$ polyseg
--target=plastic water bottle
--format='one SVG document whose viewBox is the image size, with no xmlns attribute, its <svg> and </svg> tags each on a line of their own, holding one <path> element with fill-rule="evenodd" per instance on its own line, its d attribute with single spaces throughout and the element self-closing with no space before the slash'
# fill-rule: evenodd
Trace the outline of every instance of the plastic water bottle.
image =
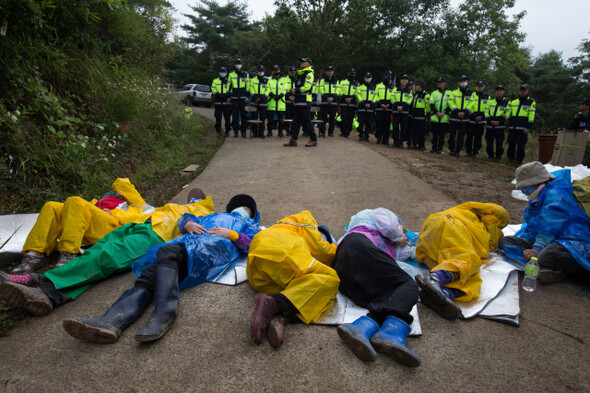
<svg viewBox="0 0 590 393">
<path fill-rule="evenodd" d="M 533 292 L 536 288 L 536 283 L 537 277 L 539 273 L 540 268 L 536 257 L 532 257 L 525 267 L 525 275 L 522 284 L 522 289 L 528 292 Z"/>
</svg>

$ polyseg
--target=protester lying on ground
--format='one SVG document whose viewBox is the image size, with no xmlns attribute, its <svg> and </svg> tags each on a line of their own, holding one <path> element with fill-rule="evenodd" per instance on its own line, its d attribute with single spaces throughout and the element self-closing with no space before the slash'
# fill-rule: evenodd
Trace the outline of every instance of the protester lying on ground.
<svg viewBox="0 0 590 393">
<path fill-rule="evenodd" d="M 451 320 L 460 316 L 460 309 L 453 301 L 469 301 L 479 298 L 482 280 L 479 275 L 482 262 L 486 262 L 490 250 L 496 249 L 504 227 L 509 223 L 509 216 L 506 210 L 500 205 L 489 203 L 467 202 L 447 210 L 430 215 L 423 224 L 417 244 L 416 259 L 427 266 L 431 272 L 416 276 L 416 281 L 421 289 L 420 296 L 421 302 L 444 318 Z"/>
<path fill-rule="evenodd" d="M 368 309 L 369 313 L 353 322 L 338 326 L 338 333 L 359 359 L 366 361 L 374 361 L 378 358 L 375 350 L 389 355 L 406 366 L 416 367 L 421 364 L 420 357 L 406 347 L 405 343 L 413 318 L 410 313 L 418 299 L 418 287 L 413 279 L 395 262 L 406 260 L 412 257 L 415 250 L 409 244 L 402 225 L 397 216 L 389 210 L 384 208 L 363 210 L 352 217 L 347 227 L 345 236 L 340 240 L 334 260 L 333 266 L 341 280 L 339 290 L 360 306 Z"/>
<path fill-rule="evenodd" d="M 64 265 L 41 274 L 5 275 L 0 277 L 0 294 L 8 306 L 16 308 L 23 308 L 32 314 L 39 316 L 48 314 L 53 308 L 76 298 L 90 287 L 95 282 L 108 277 L 112 274 L 130 269 L 131 262 L 143 256 L 150 246 L 163 243 L 181 235 L 176 223 L 183 214 L 206 215 L 214 213 L 214 206 L 211 197 L 204 194 L 202 190 L 195 188 L 189 192 L 187 205 L 168 204 L 155 210 L 144 223 L 130 223 L 112 231 L 78 257 Z"/>
<path fill-rule="evenodd" d="M 513 236 L 505 236 L 500 239 L 500 246 L 509 257 L 528 261 L 533 257 L 537 257 L 541 270 L 538 278 L 540 283 L 547 284 L 562 280 L 569 274 L 584 278 L 590 277 L 590 219 L 575 200 L 571 180 L 571 173 L 569 168 L 550 173 L 539 161 L 523 164 L 516 171 L 516 187 L 524 193 L 529 201 L 523 215 L 524 222 L 520 230 Z"/>
<path fill-rule="evenodd" d="M 53 252 L 56 247 L 60 251 L 57 266 L 61 266 L 70 261 L 78 255 L 83 244 L 92 245 L 116 228 L 131 222 L 143 222 L 148 216 L 142 214 L 142 209 L 147 205 L 132 183 L 126 178 L 118 178 L 112 185 L 113 191 L 108 192 L 99 200 L 94 199 L 90 202 L 76 196 L 67 198 L 65 203 L 49 201 L 44 204 L 37 220 L 27 238 L 23 247 L 23 258 L 18 266 L 11 271 L 12 274 L 20 274 L 31 273 L 46 266 L 48 262 L 47 256 Z M 126 211 L 117 207 L 126 202 Z"/>
<path fill-rule="evenodd" d="M 238 259 L 241 253 L 247 253 L 251 240 L 259 230 L 260 215 L 253 198 L 244 194 L 234 196 L 229 202 L 225 213 L 214 213 L 200 217 L 190 214 L 184 214 L 178 221 L 178 225 L 185 234 L 162 245 L 156 245 L 149 248 L 145 256 L 132 263 L 132 271 L 139 276 L 134 287 L 124 292 L 121 296 L 100 318 L 74 318 L 64 320 L 63 325 L 67 333 L 77 339 L 105 344 L 116 342 L 123 331 L 142 314 L 153 299 L 155 307 L 145 326 L 136 334 L 135 339 L 140 342 L 148 342 L 158 340 L 169 330 L 176 318 L 176 311 L 179 304 L 179 290 L 192 287 L 217 276 Z"/>
<path fill-rule="evenodd" d="M 271 347 L 278 348 L 283 344 L 286 324 L 296 317 L 306 324 L 316 322 L 324 311 L 332 306 L 338 292 L 339 279 L 335 270 L 330 267 L 336 251 L 336 245 L 324 240 L 319 231 L 324 231 L 328 239 L 332 239 L 326 227 L 318 228 L 317 222 L 308 210 L 281 219 L 274 225 L 256 235 L 252 241 L 248 255 L 247 274 L 249 282 L 258 293 L 255 300 L 255 306 L 251 323 L 251 337 L 256 344 L 260 344 L 266 332 Z"/>
</svg>

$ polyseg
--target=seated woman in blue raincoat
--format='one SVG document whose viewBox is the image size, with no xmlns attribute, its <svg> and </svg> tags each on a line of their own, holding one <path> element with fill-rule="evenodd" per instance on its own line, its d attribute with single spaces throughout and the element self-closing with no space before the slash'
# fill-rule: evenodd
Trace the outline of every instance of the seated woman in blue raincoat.
<svg viewBox="0 0 590 393">
<path fill-rule="evenodd" d="M 79 318 L 65 319 L 63 325 L 67 333 L 78 339 L 100 343 L 113 343 L 117 341 L 122 331 L 140 316 L 153 299 L 155 308 L 146 324 L 134 337 L 140 342 L 154 341 L 162 337 L 173 324 L 179 302 L 179 289 L 190 288 L 219 275 L 238 259 L 241 253 L 247 253 L 252 239 L 260 230 L 259 226 L 260 216 L 253 198 L 243 193 L 235 196 L 228 202 L 225 213 L 214 213 L 204 216 L 185 214 L 178 220 L 178 227 L 185 234 L 164 244 L 150 247 L 144 257 L 132 262 L 132 271 L 139 276 L 133 288 L 128 290 L 99 318 Z"/>
<path fill-rule="evenodd" d="M 527 262 L 533 257 L 537 257 L 540 266 L 539 281 L 546 284 L 562 280 L 567 273 L 580 277 L 590 277 L 590 219 L 574 199 L 570 170 L 566 169 L 550 173 L 539 161 L 523 164 L 516 171 L 516 187 L 524 193 L 529 201 L 523 215 L 523 226 L 514 236 L 505 236 L 500 239 L 500 248 L 511 258 Z"/>
</svg>

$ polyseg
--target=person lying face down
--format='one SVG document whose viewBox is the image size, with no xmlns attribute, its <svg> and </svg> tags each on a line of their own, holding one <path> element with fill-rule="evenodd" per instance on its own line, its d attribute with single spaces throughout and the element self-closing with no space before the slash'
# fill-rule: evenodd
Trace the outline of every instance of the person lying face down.
<svg viewBox="0 0 590 393">
<path fill-rule="evenodd" d="M 131 262 L 143 256 L 150 246 L 163 243 L 182 235 L 176 221 L 186 212 L 195 215 L 207 215 L 214 212 L 213 199 L 198 188 L 193 188 L 188 194 L 186 206 L 170 203 L 156 209 L 148 215 L 143 215 L 141 222 L 132 222 L 110 232 L 82 254 L 64 265 L 40 274 L 7 275 L 0 272 L 0 294 L 8 306 L 24 309 L 36 316 L 46 315 L 56 307 L 75 299 L 97 282 L 110 276 L 115 273 L 130 270 Z"/>
<path fill-rule="evenodd" d="M 481 264 L 488 261 L 489 251 L 498 247 L 498 242 L 502 234 L 501 230 L 509 223 L 509 215 L 502 206 L 491 203 L 467 202 L 450 209 L 430 215 L 425 221 L 419 236 L 416 251 L 416 259 L 428 266 L 431 272 L 416 276 L 416 281 L 421 289 L 420 298 L 422 303 L 446 319 L 454 319 L 460 317 L 460 310 L 454 301 L 470 301 L 478 298 L 482 282 L 479 276 Z"/>
<path fill-rule="evenodd" d="M 310 211 L 303 211 L 284 218 L 256 235 L 252 241 L 248 255 L 247 274 L 249 282 L 257 292 L 251 324 L 251 338 L 257 344 L 262 343 L 265 333 L 271 346 L 277 348 L 283 344 L 286 324 L 289 320 L 296 318 L 307 324 L 317 321 L 324 311 L 332 306 L 337 294 L 340 281 L 335 270 L 330 267 L 336 251 L 336 245 L 331 243 L 331 236 L 326 226 L 318 226 Z M 324 232 L 329 241 L 323 239 L 320 231 Z"/>
<path fill-rule="evenodd" d="M 132 263 L 132 271 L 139 276 L 133 288 L 126 291 L 100 318 L 72 318 L 64 320 L 63 325 L 67 333 L 78 339 L 103 343 L 112 343 L 117 341 L 122 331 L 141 315 L 153 299 L 155 308 L 145 326 L 136 334 L 135 339 L 140 342 L 154 341 L 162 337 L 172 325 L 176 318 L 176 311 L 179 304 L 179 289 L 192 287 L 217 276 L 239 258 L 240 254 L 247 253 L 251 240 L 259 230 L 260 215 L 253 198 L 244 194 L 235 195 L 229 202 L 225 213 L 214 213 L 204 216 L 185 214 L 178 220 L 178 225 L 185 234 L 164 244 L 150 247 L 145 256 Z"/>
<path fill-rule="evenodd" d="M 590 219 L 574 198 L 570 169 L 565 169 L 550 173 L 539 161 L 523 164 L 515 170 L 516 187 L 526 195 L 529 202 L 523 214 L 523 224 L 520 230 L 513 235 L 500 238 L 500 246 L 510 258 L 528 261 L 533 257 L 537 257 L 541 268 L 538 279 L 541 284 L 548 284 L 564 280 L 568 274 L 580 278 L 590 278 Z"/>
<path fill-rule="evenodd" d="M 417 367 L 421 364 L 420 358 L 405 346 L 405 340 L 410 331 L 410 324 L 414 321 L 410 312 L 418 300 L 418 287 L 414 280 L 397 264 L 396 260 L 407 260 L 413 256 L 414 250 L 408 243 L 404 228 L 399 219 L 393 212 L 384 208 L 363 210 L 352 217 L 346 229 L 346 233 L 339 243 L 333 265 L 341 280 L 340 291 L 360 306 L 368 309 L 369 313 L 353 322 L 338 326 L 338 333 L 340 337 L 359 359 L 366 361 L 375 361 L 377 357 L 376 350 L 387 354 L 407 366 Z"/>
</svg>

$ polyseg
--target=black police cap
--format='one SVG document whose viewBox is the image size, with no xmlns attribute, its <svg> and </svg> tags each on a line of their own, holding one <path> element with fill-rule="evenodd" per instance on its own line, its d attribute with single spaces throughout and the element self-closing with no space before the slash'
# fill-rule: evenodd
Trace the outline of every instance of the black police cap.
<svg viewBox="0 0 590 393">
<path fill-rule="evenodd" d="M 409 79 L 409 78 L 407 74 L 403 74 L 400 79 Z"/>
<path fill-rule="evenodd" d="M 257 70 L 258 71 L 265 71 L 265 69 L 264 65 L 258 65 Z"/>
<path fill-rule="evenodd" d="M 372 78 L 373 77 L 371 72 L 366 72 L 364 76 L 366 78 L 370 78 L 368 77 Z"/>
<path fill-rule="evenodd" d="M 485 86 L 485 82 L 482 80 L 478 80 L 475 85 L 478 86 Z"/>
<path fill-rule="evenodd" d="M 422 87 L 424 90 L 426 87 L 426 82 L 422 80 L 416 83 L 416 85 L 418 85 Z"/>
<path fill-rule="evenodd" d="M 439 83 L 447 82 L 447 79 L 444 77 L 439 77 L 436 82 Z"/>
<path fill-rule="evenodd" d="M 237 58 L 234 63 L 235 64 L 242 64 L 242 60 L 239 58 Z"/>
<path fill-rule="evenodd" d="M 350 67 L 348 71 L 348 74 L 356 74 L 357 72 L 355 67 Z"/>
<path fill-rule="evenodd" d="M 290 72 L 296 72 L 297 70 L 295 66 L 290 66 L 288 70 Z"/>
<path fill-rule="evenodd" d="M 220 67 L 218 72 L 227 72 L 227 68 L 223 66 Z"/>
<path fill-rule="evenodd" d="M 464 74 L 459 77 L 459 81 L 469 80 L 469 77 L 468 79 L 467 75 Z"/>
<path fill-rule="evenodd" d="M 529 90 L 529 85 L 527 84 L 521 84 L 519 88 L 519 90 Z"/>
<path fill-rule="evenodd" d="M 330 71 L 330 70 L 334 71 L 335 70 L 333 66 L 332 65 L 328 65 L 330 66 L 327 66 L 326 71 Z"/>
<path fill-rule="evenodd" d="M 306 57 L 301 57 L 299 60 L 300 64 L 302 62 L 307 62 L 311 65 L 313 65 L 313 63 L 311 59 L 312 58 Z"/>
<path fill-rule="evenodd" d="M 276 64 L 272 66 L 272 71 L 280 71 L 280 69 L 279 65 L 276 65 Z"/>
<path fill-rule="evenodd" d="M 590 98 L 585 98 L 587 99 L 582 100 L 579 105 L 586 105 L 590 106 Z"/>
<path fill-rule="evenodd" d="M 501 84 L 495 87 L 495 91 L 500 90 L 505 91 L 505 89 L 504 85 Z"/>
</svg>

